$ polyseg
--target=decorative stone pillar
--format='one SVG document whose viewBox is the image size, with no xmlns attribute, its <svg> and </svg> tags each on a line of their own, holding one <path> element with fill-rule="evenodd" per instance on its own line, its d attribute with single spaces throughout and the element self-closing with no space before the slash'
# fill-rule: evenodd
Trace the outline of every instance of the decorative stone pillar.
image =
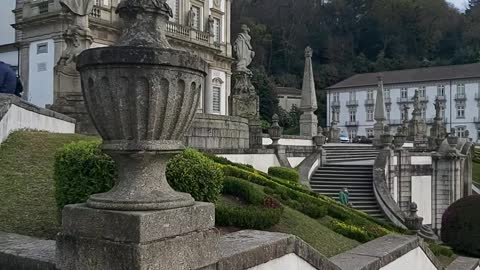
<svg viewBox="0 0 480 270">
<path fill-rule="evenodd" d="M 314 137 L 317 133 L 318 119 L 315 113 L 317 106 L 316 93 L 313 72 L 312 62 L 311 58 L 313 54 L 313 50 L 308 46 L 305 50 L 305 65 L 303 81 L 302 90 L 302 98 L 301 100 L 300 111 L 304 113 L 300 116 L 300 135 L 305 136 Z"/>
<path fill-rule="evenodd" d="M 373 145 L 377 147 L 382 147 L 383 145 L 381 141 L 381 136 L 384 132 L 386 124 L 386 112 L 385 114 L 386 108 L 385 110 L 384 96 L 383 77 L 379 75 L 378 80 L 378 88 L 376 97 L 374 117 L 375 121 L 376 121 L 374 125 L 374 134 Z"/>
<path fill-rule="evenodd" d="M 325 143 L 326 142 L 326 138 L 323 134 L 323 130 L 321 126 L 318 126 L 317 133 L 317 135 L 313 137 L 313 140 L 317 150 L 320 150 Z"/>
<path fill-rule="evenodd" d="M 83 92 L 89 113 L 103 139 L 102 150 L 116 161 L 118 169 L 118 177 L 114 188 L 107 192 L 90 196 L 86 204 L 68 205 L 63 209 L 62 231 L 57 238 L 57 267 L 63 270 L 92 269 L 173 270 L 205 268 L 213 264 L 218 260 L 217 246 L 219 238 L 214 226 L 215 205 L 207 203 L 196 203 L 189 194 L 174 191 L 168 184 L 165 174 L 166 165 L 169 158 L 183 149 L 181 141 L 185 132 L 191 125 L 205 80 L 207 65 L 205 61 L 187 52 L 172 50 L 165 36 L 165 29 L 170 9 L 165 2 L 143 0 L 124 0 L 117 7 L 122 23 L 122 34 L 115 46 L 85 50 L 79 57 L 77 66 L 81 75 Z"/>
<path fill-rule="evenodd" d="M 212 72 L 209 65 L 208 70 L 208 72 L 206 78 L 205 88 L 204 95 L 204 109 L 206 114 L 213 114 L 213 96 L 212 77 Z"/>
<path fill-rule="evenodd" d="M 331 143 L 340 143 L 340 130 L 337 125 L 338 123 L 338 119 L 336 119 L 336 117 L 337 113 L 335 108 L 332 108 L 332 119 L 331 126 L 328 132 L 328 142 Z"/>
</svg>

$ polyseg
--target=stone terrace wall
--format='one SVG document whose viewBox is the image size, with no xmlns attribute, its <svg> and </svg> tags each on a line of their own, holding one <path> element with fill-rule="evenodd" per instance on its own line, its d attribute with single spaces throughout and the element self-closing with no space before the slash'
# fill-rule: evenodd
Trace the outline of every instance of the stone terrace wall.
<svg viewBox="0 0 480 270">
<path fill-rule="evenodd" d="M 46 109 L 40 108 L 17 97 L 12 95 L 0 94 L 0 143 L 2 143 L 8 136 L 12 132 L 25 129 L 51 132 L 58 133 L 75 133 L 75 119 L 66 116 Z"/>
<path fill-rule="evenodd" d="M 249 133 L 248 120 L 240 117 L 218 115 L 196 114 L 191 128 L 187 134 L 184 141 L 187 146 L 199 149 L 245 149 L 249 148 Z"/>
</svg>

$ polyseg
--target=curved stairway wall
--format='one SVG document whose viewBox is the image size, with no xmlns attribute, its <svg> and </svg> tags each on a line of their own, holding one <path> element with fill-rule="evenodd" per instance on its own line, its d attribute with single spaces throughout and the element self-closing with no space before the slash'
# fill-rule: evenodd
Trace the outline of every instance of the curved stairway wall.
<svg viewBox="0 0 480 270">
<path fill-rule="evenodd" d="M 7 94 L 0 94 L 0 143 L 2 143 L 8 136 L 11 133 L 18 130 L 30 130 L 45 131 L 55 133 L 75 133 L 75 121 L 74 119 L 47 109 L 40 108 L 21 99 L 15 96 Z"/>
<path fill-rule="evenodd" d="M 375 195 L 377 201 L 382 211 L 388 219 L 396 225 L 400 227 L 405 228 L 405 215 L 393 198 L 387 186 L 387 178 L 386 176 L 388 172 L 390 164 L 389 162 L 390 154 L 390 150 L 382 150 L 378 155 L 373 166 L 373 188 Z"/>
</svg>

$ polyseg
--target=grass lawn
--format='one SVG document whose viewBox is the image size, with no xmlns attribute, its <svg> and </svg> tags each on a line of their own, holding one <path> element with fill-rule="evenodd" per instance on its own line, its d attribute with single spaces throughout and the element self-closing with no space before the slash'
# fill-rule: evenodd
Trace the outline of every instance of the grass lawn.
<svg viewBox="0 0 480 270">
<path fill-rule="evenodd" d="M 279 223 L 271 228 L 267 229 L 267 231 L 278 232 L 292 234 L 302 239 L 325 256 L 330 257 L 341 253 L 360 245 L 360 243 L 354 240 L 345 237 L 329 229 L 320 222 L 305 215 L 304 214 L 286 206 L 285 206 L 283 214 Z M 248 206 L 241 200 L 229 195 L 222 195 L 217 203 L 227 205 L 244 207 Z M 224 233 L 228 233 L 239 230 L 239 228 L 222 228 L 219 230 Z M 257 188 L 263 189 L 263 187 L 257 186 Z"/>
<path fill-rule="evenodd" d="M 54 156 L 57 149 L 70 142 L 81 140 L 93 140 L 98 138 L 72 134 L 52 134 L 41 132 L 17 132 L 10 135 L 8 139 L 0 145 L 0 206 L 0 231 L 9 232 L 45 238 L 53 238 L 59 230 L 59 225 L 54 195 L 53 172 Z"/>
<path fill-rule="evenodd" d="M 296 235 L 324 255 L 330 257 L 341 253 L 360 245 L 360 243 L 336 233 L 323 225 L 318 221 L 286 206 L 283 215 L 279 224 L 275 225 L 270 231 L 281 232 Z"/>
<path fill-rule="evenodd" d="M 474 181 L 480 184 L 480 163 L 477 163 L 473 162 L 472 177 Z"/>
</svg>

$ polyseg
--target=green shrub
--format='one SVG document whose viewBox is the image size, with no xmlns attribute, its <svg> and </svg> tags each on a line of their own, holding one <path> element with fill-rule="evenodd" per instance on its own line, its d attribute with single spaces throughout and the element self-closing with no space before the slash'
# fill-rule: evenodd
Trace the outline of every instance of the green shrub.
<svg viewBox="0 0 480 270">
<path fill-rule="evenodd" d="M 115 175 L 115 165 L 111 158 L 100 151 L 98 147 L 100 142 L 90 142 L 81 141 L 72 143 L 66 145 L 56 153 L 55 158 L 54 171 L 55 197 L 58 209 L 61 210 L 65 205 L 85 202 L 90 195 L 108 191 L 113 187 Z"/>
<path fill-rule="evenodd" d="M 101 142 L 81 142 L 83 141 L 65 145 L 56 155 L 54 167 L 55 194 L 57 205 L 60 210 L 67 204 L 82 203 L 86 201 L 90 195 L 107 191 L 111 189 L 114 183 L 116 168 L 113 160 L 108 156 L 102 153 L 98 147 Z M 177 191 L 190 193 L 198 201 L 203 201 L 214 202 L 220 194 L 224 175 L 220 165 L 212 161 L 197 151 L 192 149 L 188 149 L 171 159 L 168 164 L 166 174 L 170 184 Z"/>
<path fill-rule="evenodd" d="M 365 243 L 372 240 L 376 238 L 376 237 L 369 235 L 369 233 L 361 228 L 358 227 L 354 225 L 348 224 L 347 223 L 335 220 L 330 221 L 330 228 L 334 231 L 348 238 L 356 240 L 362 243 Z"/>
<path fill-rule="evenodd" d="M 442 223 L 441 237 L 443 241 L 455 250 L 477 257 L 480 257 L 480 213 L 479 209 L 480 201 L 480 195 L 475 195 L 462 198 L 451 205 L 443 214 Z"/>
<path fill-rule="evenodd" d="M 429 243 L 429 248 L 435 256 L 443 256 L 450 257 L 454 256 L 454 253 L 451 248 L 441 245 L 433 243 Z"/>
<path fill-rule="evenodd" d="M 211 160 L 196 150 L 189 148 L 174 157 L 168 162 L 166 175 L 168 181 L 172 188 L 178 191 L 189 193 L 198 201 L 211 202 L 215 202 L 218 198 L 222 189 L 224 175 L 221 166 Z"/>
<path fill-rule="evenodd" d="M 299 180 L 299 172 L 294 169 L 283 167 L 270 167 L 268 170 L 268 175 L 269 175 L 294 182 L 298 182 Z"/>
<path fill-rule="evenodd" d="M 249 229 L 255 229 L 260 230 L 268 228 L 279 223 L 283 212 L 283 206 L 276 200 L 257 189 L 253 184 L 241 179 L 230 177 L 226 177 L 224 181 L 223 194 L 233 195 L 244 200 L 250 204 L 248 207 L 238 207 L 216 203 L 216 224 L 220 226 L 232 226 Z"/>
</svg>

